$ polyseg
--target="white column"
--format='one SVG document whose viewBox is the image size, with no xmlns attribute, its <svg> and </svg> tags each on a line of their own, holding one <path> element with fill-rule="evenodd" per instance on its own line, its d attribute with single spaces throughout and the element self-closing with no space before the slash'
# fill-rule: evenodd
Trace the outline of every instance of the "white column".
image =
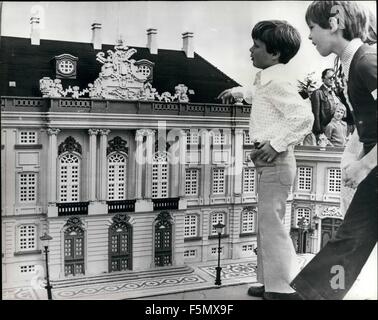
<svg viewBox="0 0 378 320">
<path fill-rule="evenodd" d="M 106 153 L 107 147 L 107 143 L 108 135 L 111 131 L 108 129 L 101 129 L 99 130 L 100 136 L 100 141 L 99 162 L 99 200 L 102 201 L 106 201 L 107 197 L 107 151 Z"/>
<path fill-rule="evenodd" d="M 135 184 L 136 190 L 135 195 L 136 199 L 142 199 L 142 189 L 143 177 L 142 179 L 143 171 L 143 164 L 145 163 L 145 159 L 143 157 L 143 142 L 144 130 L 137 130 L 135 136 L 136 144 L 135 159 L 136 163 L 135 165 L 136 171 L 135 180 L 136 178 Z"/>
<path fill-rule="evenodd" d="M 147 135 L 146 148 L 146 164 L 145 185 L 145 192 L 144 197 L 147 199 L 151 199 L 152 195 L 152 167 L 154 148 L 155 136 L 155 132 L 152 130 L 146 130 Z"/>
<path fill-rule="evenodd" d="M 234 158 L 233 165 L 233 194 L 235 198 L 241 197 L 242 191 L 242 178 L 243 160 L 244 162 L 243 155 L 243 130 L 241 129 L 235 129 L 235 135 L 234 139 L 235 143 L 233 145 L 233 154 Z M 241 201 L 236 201 L 239 202 Z"/>
<path fill-rule="evenodd" d="M 88 183 L 89 183 L 88 187 L 89 193 L 89 201 L 93 202 L 94 201 L 96 200 L 96 146 L 98 129 L 90 129 L 88 130 L 89 136 L 89 179 Z"/>
<path fill-rule="evenodd" d="M 49 138 L 48 161 L 48 173 L 49 177 L 48 182 L 48 200 L 49 204 L 55 204 L 57 201 L 57 136 L 61 129 L 53 128 L 48 128 L 47 131 Z"/>
<path fill-rule="evenodd" d="M 179 143 L 179 196 L 180 198 L 185 196 L 185 185 L 186 173 L 185 168 L 186 170 L 186 148 L 187 138 L 186 133 L 182 130 L 180 130 Z"/>
</svg>

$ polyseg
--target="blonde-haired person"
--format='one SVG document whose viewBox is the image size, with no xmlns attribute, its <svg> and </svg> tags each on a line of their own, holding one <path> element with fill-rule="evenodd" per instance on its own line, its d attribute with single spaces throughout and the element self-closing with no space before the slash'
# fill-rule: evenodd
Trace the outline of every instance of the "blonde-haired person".
<svg viewBox="0 0 378 320">
<path fill-rule="evenodd" d="M 347 141 L 347 134 L 348 128 L 346 122 L 342 120 L 346 115 L 346 107 L 339 103 L 336 107 L 333 117 L 330 122 L 326 126 L 324 131 L 325 135 L 332 146 L 337 147 L 344 147 Z"/>
</svg>

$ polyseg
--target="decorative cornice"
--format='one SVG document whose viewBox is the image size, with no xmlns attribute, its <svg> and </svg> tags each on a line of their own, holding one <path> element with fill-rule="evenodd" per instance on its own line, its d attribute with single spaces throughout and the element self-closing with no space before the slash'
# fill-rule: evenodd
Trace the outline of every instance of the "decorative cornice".
<svg viewBox="0 0 378 320">
<path fill-rule="evenodd" d="M 66 138 L 65 141 L 60 144 L 58 148 L 58 153 L 59 155 L 65 152 L 76 152 L 80 154 L 82 154 L 82 148 L 80 144 L 71 136 L 70 136 Z"/>
<path fill-rule="evenodd" d="M 327 207 L 322 211 L 314 216 L 314 217 L 322 219 L 325 218 L 334 218 L 343 219 L 344 217 L 344 216 L 341 212 L 340 208 L 338 207 Z"/>
<path fill-rule="evenodd" d="M 54 135 L 58 135 L 58 134 L 61 130 L 62 129 L 54 128 L 48 128 L 47 131 L 47 133 L 49 136 Z"/>
<path fill-rule="evenodd" d="M 121 137 L 117 136 L 108 142 L 109 146 L 107 148 L 107 155 L 108 155 L 113 152 L 123 152 L 127 154 L 128 154 L 128 147 L 126 147 L 127 141 L 123 140 Z"/>
</svg>

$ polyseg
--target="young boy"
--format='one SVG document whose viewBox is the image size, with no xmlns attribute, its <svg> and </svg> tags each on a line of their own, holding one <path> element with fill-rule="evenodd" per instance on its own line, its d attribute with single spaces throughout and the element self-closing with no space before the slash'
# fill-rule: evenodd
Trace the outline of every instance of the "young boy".
<svg viewBox="0 0 378 320">
<path fill-rule="evenodd" d="M 331 144 L 331 146 L 338 147 L 344 147 L 346 143 L 347 133 L 347 123 L 341 119 L 346 116 L 346 109 L 344 105 L 338 104 L 336 107 L 332 120 L 326 126 L 324 132 L 327 138 Z"/>
<path fill-rule="evenodd" d="M 308 8 L 306 14 L 306 20 L 310 30 L 310 38 L 320 54 L 324 56 L 334 53 L 340 58 L 344 74 L 347 80 L 346 97 L 354 119 L 359 138 L 363 145 L 364 155 L 346 166 L 343 170 L 342 175 L 345 186 L 356 188 L 356 192 L 347 210 L 344 220 L 337 233 L 335 239 L 329 241 L 326 245 L 297 276 L 292 283 L 292 287 L 305 299 L 342 299 L 350 289 L 368 258 L 377 241 L 377 208 L 376 204 L 377 194 L 377 130 L 376 125 L 377 71 L 377 63 L 376 46 L 371 46 L 362 43 L 367 40 L 367 33 L 369 29 L 369 15 L 358 3 L 351 1 L 314 1 Z"/>
<path fill-rule="evenodd" d="M 300 47 L 301 40 L 298 31 L 285 21 L 261 21 L 255 25 L 252 31 L 253 45 L 250 50 L 254 67 L 261 69 L 257 74 L 253 90 L 243 90 L 239 87 L 226 90 L 219 95 L 223 102 L 231 101 L 233 94 L 243 92 L 246 101 L 253 104 L 250 119 L 250 135 L 255 143 L 255 148 L 251 154 L 251 159 L 254 163 L 259 174 L 258 193 L 258 206 L 257 265 L 257 280 L 262 285 L 249 288 L 248 294 L 254 296 L 262 296 L 266 300 L 298 299 L 297 293 L 288 285 L 299 271 L 299 267 L 293 243 L 283 223 L 286 209 L 286 202 L 296 174 L 296 163 L 294 155 L 294 145 L 298 144 L 311 131 L 314 119 L 309 102 L 301 98 L 297 91 L 296 86 L 287 80 L 287 69 L 285 65 L 295 56 Z"/>
</svg>

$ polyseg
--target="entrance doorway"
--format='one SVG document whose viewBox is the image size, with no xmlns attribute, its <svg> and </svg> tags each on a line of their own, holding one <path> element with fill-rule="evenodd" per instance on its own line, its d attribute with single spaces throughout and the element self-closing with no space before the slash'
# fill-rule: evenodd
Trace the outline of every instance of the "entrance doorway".
<svg viewBox="0 0 378 320">
<path fill-rule="evenodd" d="M 334 239 L 335 236 L 337 231 L 343 220 L 334 218 L 324 218 L 326 219 L 322 219 L 321 226 L 321 248 L 323 248 L 327 243 L 330 239 Z"/>
</svg>

